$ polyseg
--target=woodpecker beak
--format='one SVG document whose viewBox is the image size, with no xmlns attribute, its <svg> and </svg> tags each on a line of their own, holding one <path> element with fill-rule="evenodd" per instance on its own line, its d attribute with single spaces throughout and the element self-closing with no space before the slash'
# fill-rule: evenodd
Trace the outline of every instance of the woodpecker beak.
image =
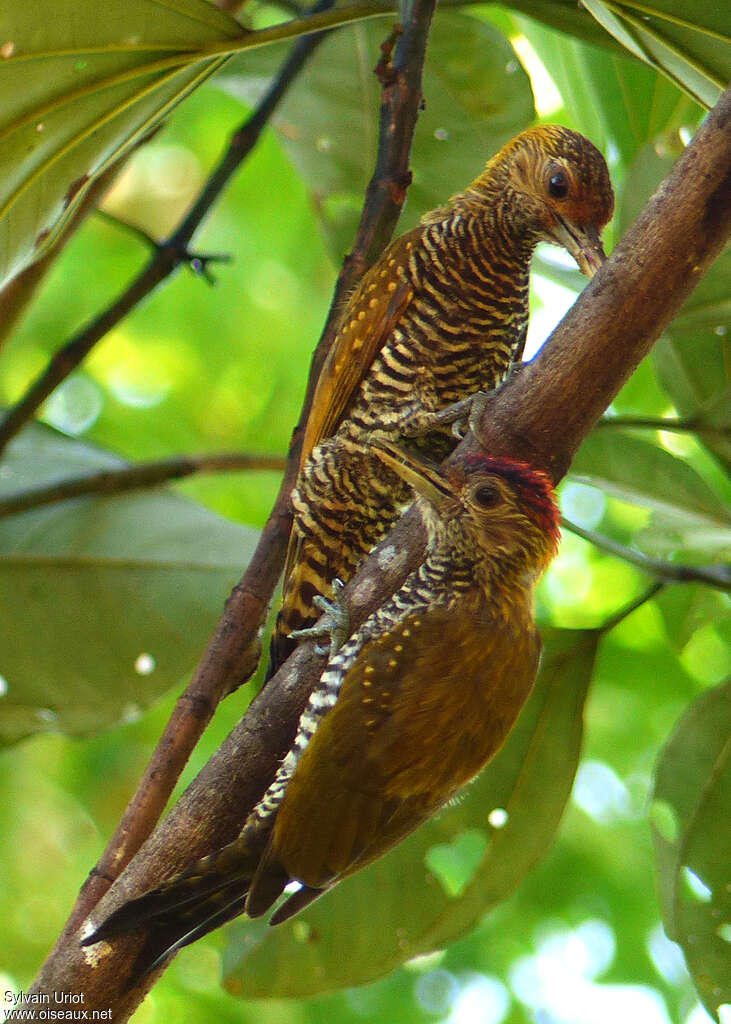
<svg viewBox="0 0 731 1024">
<path fill-rule="evenodd" d="M 387 466 L 413 488 L 418 495 L 422 495 L 433 505 L 438 508 L 446 497 L 451 497 L 451 490 L 445 479 L 440 467 L 433 463 L 423 459 L 388 441 L 380 439 L 371 443 L 370 450 Z"/>
<path fill-rule="evenodd" d="M 591 224 L 580 227 L 556 215 L 557 223 L 551 234 L 554 241 L 566 249 L 576 261 L 582 273 L 589 278 L 593 277 L 606 259 L 599 232 L 595 226 Z"/>
</svg>

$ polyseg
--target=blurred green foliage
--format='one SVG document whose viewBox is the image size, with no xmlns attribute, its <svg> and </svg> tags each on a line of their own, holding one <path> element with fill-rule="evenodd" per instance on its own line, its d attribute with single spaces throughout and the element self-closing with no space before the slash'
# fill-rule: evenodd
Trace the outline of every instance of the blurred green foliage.
<svg viewBox="0 0 731 1024">
<path fill-rule="evenodd" d="M 726 595 L 694 583 L 665 588 L 605 634 L 593 632 L 648 590 L 650 577 L 568 533 L 539 594 L 539 619 L 568 636 L 591 673 L 578 775 L 557 838 L 541 863 L 485 917 L 476 912 L 457 928 L 465 896 L 487 889 L 490 848 L 475 821 L 493 808 L 492 777 L 442 816 L 418 837 L 275 933 L 259 922 L 237 922 L 181 953 L 134 1018 L 140 1024 L 171 1020 L 300 1024 L 380 1022 L 463 1024 L 701 1024 L 706 1020 L 679 949 L 663 935 L 659 907 L 681 907 L 675 938 L 686 943 L 697 919 L 719 989 L 731 975 L 728 902 L 720 878 L 724 837 L 709 814 L 728 805 L 728 787 L 715 785 L 708 805 L 698 799 L 710 769 L 700 750 L 713 746 L 713 779 L 727 779 L 728 759 L 718 727 L 727 709 L 731 613 Z M 83 879 L 119 819 L 175 699 L 251 549 L 252 531 L 264 523 L 278 484 L 275 473 L 203 475 L 143 498 L 83 499 L 0 522 L 0 721 L 5 740 L 40 733 L 2 751 L 0 901 L 5 910 L 0 990 L 26 988 L 61 927 Z M 191 451 L 226 449 L 283 453 L 297 417 L 308 366 L 372 159 L 378 97 L 369 75 L 386 22 L 339 32 L 321 51 L 195 239 L 195 251 L 233 254 L 233 263 L 214 266 L 215 289 L 182 270 L 109 334 L 42 409 L 49 430 L 21 434 L 0 469 L 2 493 L 88 467 Z M 594 41 L 572 38 L 502 8 L 438 15 L 413 159 L 415 182 L 402 225 L 467 181 L 494 148 L 533 119 L 530 76 L 540 118 L 569 124 L 591 137 L 608 155 L 619 198 L 615 237 L 620 236 L 695 129 L 702 111 L 670 81 L 612 47 L 597 48 L 598 31 L 577 29 L 576 4 L 515 4 Z M 728 409 L 729 255 L 718 261 L 670 329 L 612 405 L 614 417 L 693 417 L 698 433 L 606 427 L 589 437 L 560 493 L 567 518 L 624 544 L 671 561 L 714 563 L 729 550 Z M 105 210 L 161 239 L 195 197 L 226 141 L 282 55 L 274 48 L 238 58 L 179 107 L 162 132 L 134 155 L 105 202 Z M 0 401 L 15 401 L 65 339 L 117 295 L 147 255 L 141 240 L 122 226 L 92 215 L 54 265 L 32 307 L 1 353 Z M 399 944 L 398 918 L 425 918 L 438 895 L 442 929 L 384 979 L 327 993 L 367 976 L 368 951 Z M 531 336 L 534 348 L 584 281 L 544 252 L 537 258 Z M 186 785 L 244 710 L 248 692 L 225 700 L 177 787 Z M 272 991 L 282 998 L 245 1001 L 220 988 L 222 963 L 232 991 Z M 696 905 L 682 893 L 691 849 Z M 552 732 L 557 773 L 570 745 Z M 653 768 L 665 743 L 659 787 L 653 803 Z M 653 869 L 653 828 L 659 853 L 659 903 Z M 713 864 L 710 897 L 702 890 L 704 864 Z M 419 878 L 435 890 L 417 906 Z M 719 998 L 712 985 L 700 989 L 709 1007 Z M 134 555 L 134 582 L 119 583 Z M 564 727 L 579 719 L 575 705 L 561 721 Z M 154 528 L 169 526 L 163 546 Z"/>
</svg>

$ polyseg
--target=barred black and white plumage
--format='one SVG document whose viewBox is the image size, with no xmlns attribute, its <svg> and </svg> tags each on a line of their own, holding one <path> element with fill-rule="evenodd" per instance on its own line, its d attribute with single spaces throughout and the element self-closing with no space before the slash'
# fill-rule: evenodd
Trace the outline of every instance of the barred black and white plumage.
<svg viewBox="0 0 731 1024">
<path fill-rule="evenodd" d="M 603 259 L 599 233 L 612 214 L 613 196 L 606 164 L 597 149 L 581 135 L 558 126 L 542 126 L 522 133 L 489 161 L 482 175 L 442 208 L 427 215 L 421 225 L 394 242 L 364 278 L 346 306 L 337 337 L 321 375 L 306 432 L 301 470 L 293 496 L 295 522 L 285 571 L 283 600 L 271 647 L 270 675 L 286 658 L 294 645 L 288 633 L 311 625 L 319 617 L 313 602 L 317 594 L 330 598 L 333 578 L 347 580 L 396 520 L 410 497 L 407 485 L 363 448 L 371 435 L 398 441 L 440 460 L 456 445 L 449 423 L 437 423 L 438 414 L 477 392 L 495 389 L 522 354 L 528 322 L 529 266 L 536 244 L 543 239 L 566 247 L 589 276 Z"/>
</svg>

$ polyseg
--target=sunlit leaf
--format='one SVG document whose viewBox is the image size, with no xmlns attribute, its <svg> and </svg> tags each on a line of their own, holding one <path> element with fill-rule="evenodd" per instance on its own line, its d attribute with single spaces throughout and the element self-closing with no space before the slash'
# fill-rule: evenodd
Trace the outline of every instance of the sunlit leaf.
<svg viewBox="0 0 731 1024">
<path fill-rule="evenodd" d="M 489 156 L 532 121 L 534 112 L 529 80 L 506 39 L 492 25 L 456 11 L 440 11 L 434 19 L 423 77 L 424 108 L 419 117 L 411 161 L 414 175 L 400 229 L 413 225 L 423 212 L 443 203 L 447 197 L 465 186 L 480 170 Z M 373 73 L 387 30 L 383 22 L 365 22 L 329 37 L 299 78 L 296 88 L 286 97 L 274 119 L 285 148 L 308 183 L 338 262 L 351 244 L 360 213 L 364 190 L 375 166 L 380 85 Z M 282 56 L 280 48 L 247 53 L 233 61 L 217 79 L 230 92 L 253 104 Z"/>
<path fill-rule="evenodd" d="M 697 631 L 707 625 L 728 621 L 731 616 L 731 605 L 727 596 L 716 590 L 700 585 L 690 585 L 679 587 L 667 587 L 654 599 L 664 621 L 668 638 L 673 649 L 681 653 L 688 642 Z"/>
<path fill-rule="evenodd" d="M 731 862 L 731 745 L 731 683 L 727 683 L 699 697 L 689 708 L 661 753 L 656 772 L 652 821 L 666 933 L 682 946 L 690 970 L 705 1007 L 713 1015 L 723 1003 L 731 1003 L 731 931 L 731 888 L 728 881 Z"/>
<path fill-rule="evenodd" d="M 26 512 L 0 521 L 0 674 L 6 681 L 0 703 L 0 742 L 10 742 L 37 731 L 61 731 L 73 734 L 88 733 L 134 716 L 193 668 L 229 592 L 254 548 L 256 532 L 226 521 L 197 505 L 161 489 L 115 498 L 83 498 Z M 0 493 L 4 494 L 123 464 L 98 448 L 62 437 L 49 429 L 37 427 L 27 430 L 9 447 L 0 479 Z"/>
<path fill-rule="evenodd" d="M 728 285 L 731 274 L 731 252 L 723 252 L 709 269 L 653 349 L 651 357 L 661 384 L 680 414 L 698 425 L 698 436 L 708 448 L 727 465 L 731 465 L 731 438 L 728 433 L 728 410 L 731 406 L 728 383 L 731 360 L 731 303 Z M 672 166 L 679 153 L 678 144 L 665 138 L 658 144 L 649 144 L 641 149 L 629 170 L 618 211 L 620 236 L 626 231 Z"/>
<path fill-rule="evenodd" d="M 696 124 L 703 110 L 675 85 L 657 71 L 627 55 L 589 44 L 574 38 L 532 26 L 527 30 L 531 42 L 559 89 L 569 112 L 577 125 L 597 124 L 598 133 L 592 139 L 604 152 L 615 153 L 627 167 L 647 144 L 672 133 L 681 127 Z M 642 105 L 635 102 L 638 94 L 646 98 Z M 625 190 L 625 199 L 628 193 L 634 197 L 634 190 Z M 678 140 L 678 154 L 683 149 Z"/>
<path fill-rule="evenodd" d="M 636 57 L 660 69 L 700 103 L 711 108 L 731 77 L 731 39 L 729 32 L 728 11 L 713 0 L 699 0 L 690 8 L 680 0 L 650 0 L 641 4 L 633 0 L 584 0 L 583 5 L 611 35 Z"/>
<path fill-rule="evenodd" d="M 382 975 L 416 955 L 435 950 L 471 930 L 488 911 L 507 897 L 542 857 L 552 841 L 573 783 L 581 742 L 583 705 L 592 673 L 599 636 L 592 632 L 551 630 L 545 637 L 544 659 L 536 686 L 505 746 L 459 802 L 444 811 L 380 861 L 346 881 L 291 922 L 263 934 L 258 923 L 244 924 L 236 931 L 228 953 L 227 985 L 230 991 L 245 997 L 300 997 L 331 989 L 359 984 Z"/>
<path fill-rule="evenodd" d="M 620 50 L 620 44 L 600 26 L 582 5 L 576 4 L 574 0 L 511 0 L 510 4 L 505 7 L 525 15 L 552 28 L 580 39 L 599 44 L 609 49 Z"/>
<path fill-rule="evenodd" d="M 97 176 L 148 135 L 183 98 L 223 65 L 233 52 L 296 36 L 305 30 L 300 20 L 249 34 L 232 17 L 204 0 L 135 0 L 101 4 L 88 0 L 37 0 L 33 3 L 9 5 L 2 15 L 0 49 L 0 182 L 0 284 L 42 253 L 57 237 Z M 335 24 L 381 13 L 376 4 L 322 15 L 322 23 Z"/>
<path fill-rule="evenodd" d="M 731 438 L 728 432 L 729 387 L 728 383 L 731 364 L 731 301 L 728 287 L 731 276 L 731 251 L 726 251 L 714 263 L 655 347 L 653 357 L 659 377 L 681 415 L 698 422 L 701 429 L 698 435 L 705 445 L 727 465 L 731 465 Z"/>
</svg>

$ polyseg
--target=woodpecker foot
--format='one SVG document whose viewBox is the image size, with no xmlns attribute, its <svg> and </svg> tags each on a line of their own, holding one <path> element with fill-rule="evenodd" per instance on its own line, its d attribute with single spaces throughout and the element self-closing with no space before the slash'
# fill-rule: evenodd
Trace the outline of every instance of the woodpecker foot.
<svg viewBox="0 0 731 1024">
<path fill-rule="evenodd" d="M 339 650 L 349 635 L 350 631 L 350 618 L 346 600 L 343 594 L 345 585 L 341 580 L 336 578 L 333 582 L 333 601 L 328 600 L 320 595 L 315 596 L 313 603 L 326 614 L 327 618 L 323 623 L 307 628 L 293 631 L 288 635 L 295 640 L 329 638 L 330 642 L 329 647 L 315 646 L 315 652 L 320 655 L 328 653 L 332 656 Z"/>
<path fill-rule="evenodd" d="M 478 421 L 487 401 L 487 392 L 479 391 L 467 398 L 452 404 L 434 415 L 438 420 L 438 425 L 451 425 L 452 433 L 458 440 L 462 440 L 468 431 L 473 429 L 473 424 Z"/>
<path fill-rule="evenodd" d="M 462 423 L 466 422 L 474 395 L 470 397 L 451 404 L 438 411 L 431 411 L 419 410 L 404 418 L 399 425 L 399 434 L 406 438 L 418 438 L 446 426 L 452 425 L 452 431 L 456 436 L 461 438 L 466 430 L 466 426 L 459 432 Z"/>
</svg>

